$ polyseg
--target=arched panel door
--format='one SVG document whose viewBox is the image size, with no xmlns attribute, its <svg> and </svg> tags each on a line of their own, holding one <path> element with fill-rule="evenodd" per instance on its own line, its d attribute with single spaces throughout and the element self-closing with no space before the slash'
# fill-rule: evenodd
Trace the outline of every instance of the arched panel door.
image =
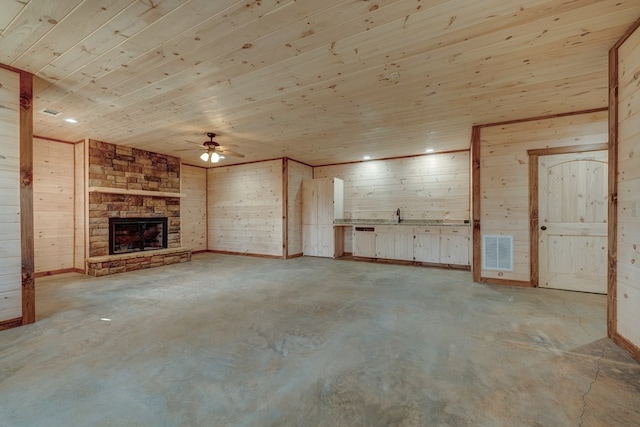
<svg viewBox="0 0 640 427">
<path fill-rule="evenodd" d="M 595 152 L 540 156 L 538 160 L 539 250 L 539 287 L 607 294 L 607 262 L 608 168 L 606 151 Z"/>
</svg>

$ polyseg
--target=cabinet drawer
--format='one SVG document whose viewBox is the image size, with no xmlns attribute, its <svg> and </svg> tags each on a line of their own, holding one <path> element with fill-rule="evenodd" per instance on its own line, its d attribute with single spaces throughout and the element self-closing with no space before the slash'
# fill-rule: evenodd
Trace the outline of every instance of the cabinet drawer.
<svg viewBox="0 0 640 427">
<path fill-rule="evenodd" d="M 449 226 L 447 227 L 442 227 L 441 232 L 441 234 L 454 235 L 466 236 L 470 236 L 470 227 L 464 226 Z"/>
<path fill-rule="evenodd" d="M 440 234 L 440 228 L 432 227 L 428 228 L 414 228 L 414 234 Z"/>
</svg>

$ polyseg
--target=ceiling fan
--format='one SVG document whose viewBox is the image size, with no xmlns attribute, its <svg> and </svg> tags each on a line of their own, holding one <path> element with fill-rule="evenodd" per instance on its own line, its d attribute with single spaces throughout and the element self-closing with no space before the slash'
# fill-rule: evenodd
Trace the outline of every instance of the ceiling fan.
<svg viewBox="0 0 640 427">
<path fill-rule="evenodd" d="M 220 145 L 220 144 L 212 139 L 216 137 L 216 133 L 209 132 L 206 134 L 209 139 L 208 141 L 204 141 L 198 150 L 205 150 L 200 157 L 205 162 L 217 163 L 227 155 L 241 158 L 245 157 L 244 155 L 230 150 L 231 145 L 225 146 Z M 190 148 L 188 149 L 175 150 L 179 151 L 196 150 L 196 148 Z"/>
</svg>

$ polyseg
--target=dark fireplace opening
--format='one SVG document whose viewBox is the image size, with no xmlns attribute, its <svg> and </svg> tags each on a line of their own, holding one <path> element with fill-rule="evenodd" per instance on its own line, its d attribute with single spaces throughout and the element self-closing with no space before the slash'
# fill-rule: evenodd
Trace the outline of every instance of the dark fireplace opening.
<svg viewBox="0 0 640 427">
<path fill-rule="evenodd" d="M 168 230 L 166 217 L 160 218 L 109 218 L 109 254 L 120 254 L 134 252 L 167 248 L 167 240 Z"/>
</svg>

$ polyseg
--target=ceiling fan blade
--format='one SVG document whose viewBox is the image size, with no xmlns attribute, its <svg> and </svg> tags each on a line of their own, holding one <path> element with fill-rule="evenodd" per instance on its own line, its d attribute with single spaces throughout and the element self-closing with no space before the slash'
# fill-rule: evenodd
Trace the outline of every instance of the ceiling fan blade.
<svg viewBox="0 0 640 427">
<path fill-rule="evenodd" d="M 177 149 L 172 151 L 176 151 L 174 152 L 182 151 L 201 151 L 207 149 L 203 147 L 201 148 L 195 148 Z"/>
<path fill-rule="evenodd" d="M 206 141 L 203 143 L 204 142 L 197 142 L 189 140 L 185 140 L 183 141 L 191 144 L 194 144 L 199 146 L 202 147 L 204 143 L 207 143 L 210 141 Z"/>
<path fill-rule="evenodd" d="M 218 149 L 217 151 L 222 154 L 232 156 L 242 158 L 246 157 L 242 154 L 227 150 Z"/>
<path fill-rule="evenodd" d="M 221 149 L 235 148 L 239 147 L 237 145 L 233 144 L 228 144 L 224 145 L 219 145 L 218 148 Z"/>
</svg>

